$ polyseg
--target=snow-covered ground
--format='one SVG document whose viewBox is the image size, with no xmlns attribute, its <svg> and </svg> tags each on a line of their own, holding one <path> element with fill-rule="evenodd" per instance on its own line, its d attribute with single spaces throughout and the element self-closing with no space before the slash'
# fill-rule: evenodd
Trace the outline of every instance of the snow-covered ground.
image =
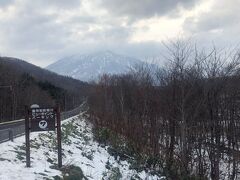
<svg viewBox="0 0 240 180">
<path fill-rule="evenodd" d="M 91 129 L 91 125 L 83 116 L 79 115 L 64 121 L 62 126 L 63 136 L 63 140 L 62 144 L 63 150 L 63 163 L 64 167 L 68 167 L 72 164 L 81 168 L 85 177 L 90 180 L 111 179 L 117 178 L 125 180 L 130 179 L 135 179 L 154 180 L 165 179 L 154 175 L 150 175 L 144 171 L 138 172 L 135 170 L 129 169 L 130 164 L 126 161 L 115 160 L 113 156 L 108 153 L 106 148 L 99 146 L 99 144 L 93 140 L 93 135 Z M 47 179 L 54 179 L 55 176 L 63 177 L 63 171 L 57 169 L 57 160 L 56 137 L 56 132 L 34 132 L 30 134 L 31 144 L 31 167 L 27 168 L 25 164 L 25 137 L 23 136 L 15 139 L 14 142 L 7 142 L 0 144 L 0 180 L 24 180 Z"/>
</svg>

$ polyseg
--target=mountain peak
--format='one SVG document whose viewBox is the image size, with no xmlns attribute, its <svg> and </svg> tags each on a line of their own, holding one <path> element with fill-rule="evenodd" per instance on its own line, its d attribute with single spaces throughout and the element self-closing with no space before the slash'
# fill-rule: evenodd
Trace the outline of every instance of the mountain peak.
<svg viewBox="0 0 240 180">
<path fill-rule="evenodd" d="M 101 75 L 106 73 L 109 74 L 120 74 L 125 73 L 130 69 L 128 68 L 132 67 L 137 64 L 141 63 L 141 61 L 137 59 L 131 57 L 127 57 L 122 55 L 117 54 L 109 50 L 105 50 L 107 51 L 102 51 L 90 54 L 79 54 L 65 58 L 62 59 L 48 66 L 47 69 L 48 69 L 62 75 L 70 76 L 74 78 L 79 79 L 84 81 L 95 80 Z"/>
</svg>

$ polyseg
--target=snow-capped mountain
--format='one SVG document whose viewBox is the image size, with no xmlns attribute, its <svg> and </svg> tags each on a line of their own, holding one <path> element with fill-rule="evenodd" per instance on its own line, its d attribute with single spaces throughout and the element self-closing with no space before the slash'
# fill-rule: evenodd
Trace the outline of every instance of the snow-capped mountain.
<svg viewBox="0 0 240 180">
<path fill-rule="evenodd" d="M 79 79 L 83 81 L 95 80 L 101 75 L 106 73 L 109 74 L 120 74 L 125 73 L 130 70 L 130 68 L 135 66 L 136 64 L 140 64 L 144 62 L 134 58 L 116 54 L 110 51 L 103 51 L 105 52 L 92 53 L 94 54 L 75 55 L 61 59 L 45 68 L 62 75 L 70 76 L 76 79 Z"/>
</svg>

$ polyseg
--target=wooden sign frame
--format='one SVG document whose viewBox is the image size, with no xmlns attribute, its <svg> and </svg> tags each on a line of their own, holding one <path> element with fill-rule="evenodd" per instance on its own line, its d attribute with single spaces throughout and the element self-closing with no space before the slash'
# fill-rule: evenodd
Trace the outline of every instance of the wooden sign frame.
<svg viewBox="0 0 240 180">
<path fill-rule="evenodd" d="M 41 131 L 54 131 L 57 127 L 57 134 L 58 154 L 58 167 L 61 168 L 62 166 L 62 153 L 61 134 L 61 128 L 60 107 L 58 106 L 55 108 L 31 108 L 29 109 L 26 105 L 25 110 L 26 114 L 25 115 L 25 131 L 26 151 L 26 166 L 29 167 L 31 166 L 30 155 L 30 132 Z M 51 117 L 47 115 L 48 113 L 46 112 L 51 112 Z"/>
</svg>

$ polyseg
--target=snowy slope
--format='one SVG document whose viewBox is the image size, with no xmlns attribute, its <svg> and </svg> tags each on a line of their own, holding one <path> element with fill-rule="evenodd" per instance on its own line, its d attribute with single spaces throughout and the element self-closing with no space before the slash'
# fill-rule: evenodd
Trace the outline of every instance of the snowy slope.
<svg viewBox="0 0 240 180">
<path fill-rule="evenodd" d="M 75 55 L 70 57 L 64 58 L 46 67 L 47 69 L 62 75 L 70 76 L 74 78 L 79 79 L 84 81 L 95 80 L 101 75 L 105 73 L 110 74 L 119 74 L 127 72 L 130 68 L 136 66 L 134 65 L 142 63 L 140 60 L 133 58 L 120 55 L 114 53 L 110 51 L 103 51 L 105 52 L 100 52 L 91 54 L 79 55 Z"/>
<path fill-rule="evenodd" d="M 121 175 L 121 179 L 130 179 L 136 177 L 133 179 L 140 179 L 153 180 L 164 179 L 154 175 L 150 175 L 144 171 L 138 173 L 134 170 L 130 170 L 128 162 L 124 161 L 116 160 L 109 154 L 105 148 L 99 146 L 99 144 L 93 140 L 93 136 L 91 130 L 91 124 L 86 121 L 82 115 L 80 115 L 64 121 L 62 129 L 63 133 L 63 163 L 65 168 L 71 165 L 75 165 L 81 168 L 85 177 L 90 180 L 110 179 L 117 169 Z M 53 132 L 39 132 L 37 133 L 31 133 L 30 137 L 31 139 L 31 168 L 25 168 L 25 154 L 24 145 L 25 137 L 23 136 L 18 138 L 13 142 L 8 142 L 0 144 L 0 180 L 19 180 L 52 179 L 57 176 L 62 178 L 63 172 L 55 168 L 57 162 L 56 141 L 56 134 Z"/>
</svg>

